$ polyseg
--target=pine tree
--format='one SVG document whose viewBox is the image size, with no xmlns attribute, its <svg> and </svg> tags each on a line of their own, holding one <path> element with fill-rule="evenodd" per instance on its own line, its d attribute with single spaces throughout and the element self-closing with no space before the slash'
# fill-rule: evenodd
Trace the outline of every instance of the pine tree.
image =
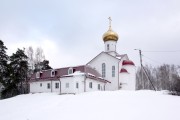
<svg viewBox="0 0 180 120">
<path fill-rule="evenodd" d="M 24 93 L 24 86 L 26 81 L 28 68 L 27 56 L 25 54 L 23 50 L 20 49 L 19 48 L 15 54 L 13 53 L 11 57 L 10 55 L 10 63 L 6 66 L 8 66 L 6 71 L 6 75 L 4 76 L 7 76 L 5 81 L 4 84 L 4 88 L 2 92 L 2 97 L 5 98 L 11 97 L 16 95 Z"/>
<path fill-rule="evenodd" d="M 49 65 L 49 61 L 48 60 L 44 60 L 41 64 L 42 64 L 42 70 L 45 70 L 52 69 Z"/>
<path fill-rule="evenodd" d="M 28 67 L 27 57 L 24 52 L 23 50 L 19 49 L 18 48 L 17 52 L 10 57 L 10 66 L 12 67 L 13 71 L 12 76 L 13 74 L 13 81 L 16 85 L 16 86 L 18 89 L 20 93 L 24 93 L 24 90 L 23 85 L 26 81 L 27 77 Z"/>
<path fill-rule="evenodd" d="M 2 87 L 3 88 L 6 82 L 5 83 L 6 76 L 7 66 L 8 58 L 8 54 L 7 56 L 6 51 L 7 49 L 2 40 L 0 40 L 0 91 Z"/>
<path fill-rule="evenodd" d="M 37 64 L 35 64 L 35 67 L 34 72 L 38 72 L 38 71 L 51 69 L 53 68 L 49 65 L 49 61 L 47 60 L 43 60 L 43 61 Z"/>
</svg>

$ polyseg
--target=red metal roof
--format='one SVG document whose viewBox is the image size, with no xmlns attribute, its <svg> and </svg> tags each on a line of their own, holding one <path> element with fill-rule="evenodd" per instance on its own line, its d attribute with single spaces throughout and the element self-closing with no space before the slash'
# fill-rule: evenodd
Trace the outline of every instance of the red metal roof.
<svg viewBox="0 0 180 120">
<path fill-rule="evenodd" d="M 120 71 L 120 73 L 127 73 L 129 72 L 125 69 L 123 67 Z"/>
<path fill-rule="evenodd" d="M 122 65 L 136 65 L 130 60 L 123 60 Z"/>
<path fill-rule="evenodd" d="M 43 81 L 52 80 L 58 80 L 58 78 L 65 77 L 73 77 L 73 75 L 71 76 L 68 75 L 68 72 L 69 68 L 72 68 L 74 72 L 77 71 L 81 71 L 79 72 L 85 73 L 88 78 L 91 78 L 96 80 L 99 81 L 110 82 L 108 81 L 104 79 L 105 80 L 100 80 L 99 77 L 101 77 L 101 74 L 94 69 L 87 65 L 80 65 L 82 66 L 69 67 L 63 68 L 53 69 L 47 70 L 43 70 L 39 73 L 41 73 L 40 78 L 36 78 L 36 73 L 32 74 L 31 79 L 30 77 L 30 82 L 36 81 L 39 80 Z M 56 71 L 56 74 L 52 77 L 51 78 L 51 73 L 52 71 Z M 93 77 L 87 74 L 89 73 L 91 74 L 95 76 Z"/>
</svg>

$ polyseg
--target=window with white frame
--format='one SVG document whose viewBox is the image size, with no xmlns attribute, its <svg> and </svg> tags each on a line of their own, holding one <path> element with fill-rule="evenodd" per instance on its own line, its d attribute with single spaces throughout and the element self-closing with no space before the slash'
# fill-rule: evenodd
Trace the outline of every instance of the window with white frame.
<svg viewBox="0 0 180 120">
<path fill-rule="evenodd" d="M 109 52 L 109 44 L 107 44 L 107 49 Z"/>
<path fill-rule="evenodd" d="M 100 84 L 98 84 L 98 90 L 100 90 Z"/>
<path fill-rule="evenodd" d="M 66 83 L 66 88 L 69 88 L 69 83 Z"/>
<path fill-rule="evenodd" d="M 68 74 L 72 74 L 73 72 L 73 68 L 69 68 L 68 70 Z"/>
<path fill-rule="evenodd" d="M 89 82 L 89 88 L 90 88 L 94 87 L 92 86 L 92 82 Z"/>
<path fill-rule="evenodd" d="M 37 72 L 36 74 L 36 78 L 40 78 L 40 72 Z"/>
<path fill-rule="evenodd" d="M 112 77 L 115 77 L 115 66 L 112 66 Z"/>
<path fill-rule="evenodd" d="M 51 72 L 51 77 L 54 77 L 55 75 L 55 71 L 53 69 Z"/>
<path fill-rule="evenodd" d="M 102 77 L 105 78 L 106 76 L 106 64 L 104 63 L 102 63 Z"/>
<path fill-rule="evenodd" d="M 76 83 L 76 88 L 79 88 L 79 83 Z"/>
<path fill-rule="evenodd" d="M 50 83 L 47 83 L 47 89 L 50 89 Z"/>
<path fill-rule="evenodd" d="M 59 88 L 59 83 L 55 83 L 55 87 L 56 89 Z"/>
</svg>

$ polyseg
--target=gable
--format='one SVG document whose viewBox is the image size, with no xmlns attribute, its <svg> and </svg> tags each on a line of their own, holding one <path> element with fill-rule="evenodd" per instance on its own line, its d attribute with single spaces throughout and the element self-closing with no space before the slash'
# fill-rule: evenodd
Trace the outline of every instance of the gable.
<svg viewBox="0 0 180 120">
<path fill-rule="evenodd" d="M 86 64 L 87 65 L 88 65 L 94 61 L 97 61 L 95 60 L 105 57 L 103 58 L 108 58 L 115 61 L 119 61 L 121 60 L 113 56 L 108 54 L 109 53 L 102 52 L 99 54 Z"/>
</svg>

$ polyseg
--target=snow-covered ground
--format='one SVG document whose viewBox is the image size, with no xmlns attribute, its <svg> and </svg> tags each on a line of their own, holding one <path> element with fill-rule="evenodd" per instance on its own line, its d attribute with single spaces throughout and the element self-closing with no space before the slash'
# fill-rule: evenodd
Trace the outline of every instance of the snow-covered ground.
<svg viewBox="0 0 180 120">
<path fill-rule="evenodd" d="M 84 93 L 76 95 L 59 95 L 51 93 L 43 93 L 33 94 L 21 95 L 11 98 L 3 100 L 0 100 L 0 120 L 180 120 L 180 114 L 179 116 L 180 106 L 180 97 L 176 96 L 167 95 L 162 92 L 146 91 L 108 91 L 104 92 L 92 92 Z"/>
</svg>

